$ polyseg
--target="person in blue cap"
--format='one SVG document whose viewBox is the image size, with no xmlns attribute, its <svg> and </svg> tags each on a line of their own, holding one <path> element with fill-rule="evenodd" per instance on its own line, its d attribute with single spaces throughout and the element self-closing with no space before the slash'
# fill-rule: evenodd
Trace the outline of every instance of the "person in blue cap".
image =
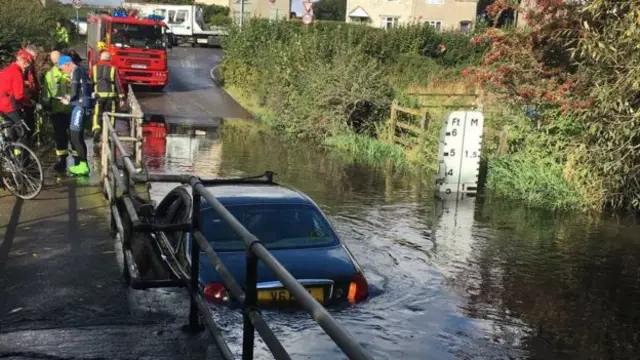
<svg viewBox="0 0 640 360">
<path fill-rule="evenodd" d="M 87 147 L 84 138 L 84 129 L 87 110 L 93 107 L 92 86 L 87 70 L 74 62 L 70 56 L 65 55 L 60 57 L 58 67 L 70 77 L 70 94 L 64 97 L 62 103 L 69 103 L 73 106 L 70 127 L 70 136 L 72 144 L 78 153 L 75 159 L 75 165 L 69 168 L 69 172 L 73 175 L 80 176 L 86 176 L 90 173 L 87 161 Z"/>
</svg>

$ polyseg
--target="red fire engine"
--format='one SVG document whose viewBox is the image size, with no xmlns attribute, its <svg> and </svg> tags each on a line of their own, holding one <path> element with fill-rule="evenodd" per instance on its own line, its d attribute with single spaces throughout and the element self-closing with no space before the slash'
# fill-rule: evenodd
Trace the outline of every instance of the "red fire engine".
<svg viewBox="0 0 640 360">
<path fill-rule="evenodd" d="M 102 47 L 111 54 L 111 62 L 118 70 L 122 82 L 124 86 L 129 84 L 144 85 L 160 90 L 166 85 L 168 79 L 167 50 L 168 43 L 166 33 L 167 25 L 158 18 L 140 18 L 134 15 L 114 11 L 114 14 L 88 14 L 87 19 L 87 58 L 91 66 L 98 62 Z"/>
</svg>

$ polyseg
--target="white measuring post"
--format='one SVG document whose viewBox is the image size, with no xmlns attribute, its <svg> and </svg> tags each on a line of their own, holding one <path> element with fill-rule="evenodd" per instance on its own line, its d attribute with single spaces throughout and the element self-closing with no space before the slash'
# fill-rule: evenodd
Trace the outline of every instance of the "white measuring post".
<svg viewBox="0 0 640 360">
<path fill-rule="evenodd" d="M 455 111 L 447 114 L 440 136 L 439 159 L 440 168 L 437 180 L 437 192 L 447 194 L 461 193 L 466 194 L 475 194 L 477 191 L 484 118 L 482 112 L 472 111 Z"/>
</svg>

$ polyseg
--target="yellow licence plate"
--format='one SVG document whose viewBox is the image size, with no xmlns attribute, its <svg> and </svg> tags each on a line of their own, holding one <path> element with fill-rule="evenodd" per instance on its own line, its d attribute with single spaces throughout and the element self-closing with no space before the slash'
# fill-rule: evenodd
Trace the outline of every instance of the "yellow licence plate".
<svg viewBox="0 0 640 360">
<path fill-rule="evenodd" d="M 258 302 L 279 302 L 294 301 L 295 299 L 289 291 L 285 289 L 275 289 L 271 290 L 260 290 L 258 293 Z M 314 299 L 321 303 L 325 302 L 324 301 L 324 288 L 307 288 L 306 290 L 311 294 Z"/>
</svg>

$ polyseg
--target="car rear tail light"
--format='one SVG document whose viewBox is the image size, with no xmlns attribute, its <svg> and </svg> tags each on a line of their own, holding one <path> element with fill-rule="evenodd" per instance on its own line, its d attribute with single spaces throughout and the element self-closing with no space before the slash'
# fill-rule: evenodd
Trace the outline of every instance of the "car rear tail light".
<svg viewBox="0 0 640 360">
<path fill-rule="evenodd" d="M 228 295 L 226 290 L 223 284 L 217 283 L 210 283 L 205 286 L 203 293 L 205 298 L 209 301 L 215 303 L 220 303 L 228 301 Z"/>
<path fill-rule="evenodd" d="M 362 273 L 358 273 L 354 279 L 350 282 L 347 298 L 350 303 L 356 303 L 364 300 L 368 297 L 369 293 L 368 284 L 366 279 Z"/>
</svg>

